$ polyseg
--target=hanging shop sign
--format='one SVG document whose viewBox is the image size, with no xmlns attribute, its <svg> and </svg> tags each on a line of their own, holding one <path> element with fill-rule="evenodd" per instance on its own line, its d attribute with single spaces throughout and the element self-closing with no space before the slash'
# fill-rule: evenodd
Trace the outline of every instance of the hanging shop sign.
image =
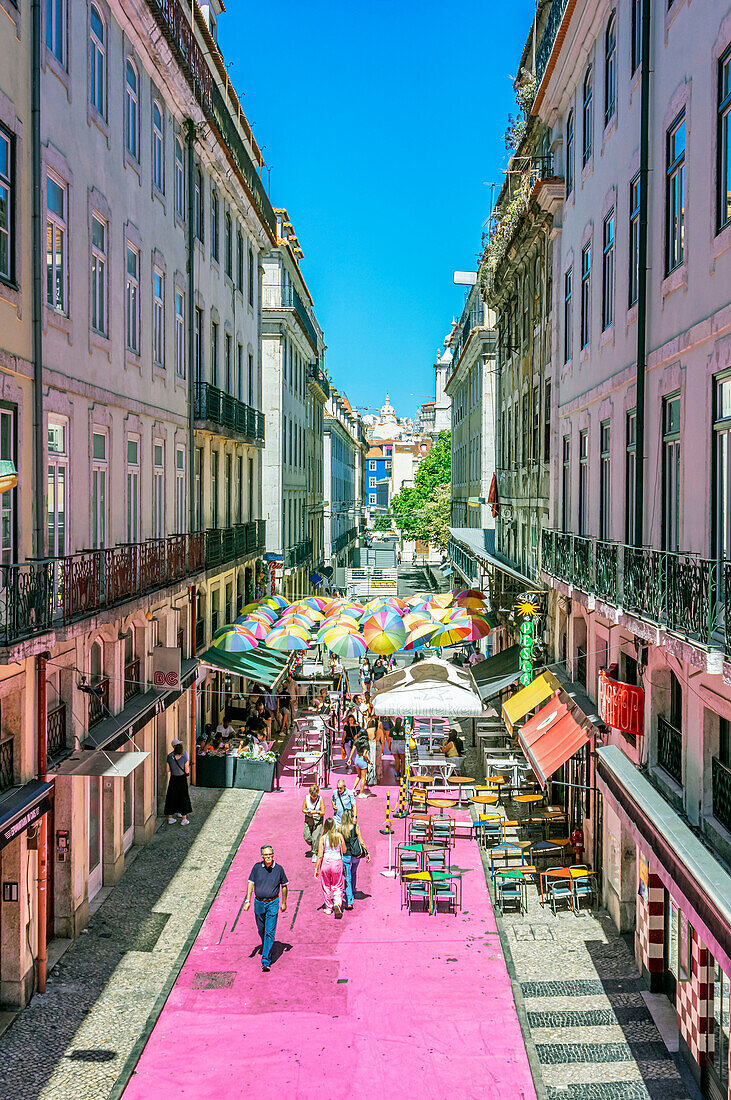
<svg viewBox="0 0 731 1100">
<path fill-rule="evenodd" d="M 642 737 L 644 717 L 644 692 L 642 688 L 611 679 L 603 669 L 599 675 L 599 716 L 607 726 L 628 734 Z"/>
<path fill-rule="evenodd" d="M 153 650 L 153 667 L 152 671 L 153 687 L 157 689 L 179 689 L 181 685 L 181 648 L 175 647 L 155 646 Z"/>
<path fill-rule="evenodd" d="M 519 642 L 520 646 L 519 665 L 521 671 L 520 684 L 527 686 L 533 681 L 534 618 L 539 606 L 536 602 L 526 599 L 521 601 L 515 606 L 519 616 Z"/>
</svg>

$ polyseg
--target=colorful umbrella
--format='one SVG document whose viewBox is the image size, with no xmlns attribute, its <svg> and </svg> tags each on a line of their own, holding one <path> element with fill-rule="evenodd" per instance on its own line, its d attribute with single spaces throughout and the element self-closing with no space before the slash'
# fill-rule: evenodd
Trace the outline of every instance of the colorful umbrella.
<svg viewBox="0 0 731 1100">
<path fill-rule="evenodd" d="M 290 602 L 287 598 L 280 594 L 272 594 L 266 602 L 272 605 L 272 601 L 275 601 L 280 608 L 284 608 L 288 607 Z"/>
<path fill-rule="evenodd" d="M 248 633 L 258 641 L 264 640 L 270 631 L 271 627 L 260 620 L 255 620 L 250 618 L 242 620 L 241 626 Z"/>
<path fill-rule="evenodd" d="M 212 646 L 222 651 L 231 653 L 244 652 L 256 648 L 259 640 L 253 634 L 239 626 L 225 627 L 218 631 L 212 640 Z"/>
<path fill-rule="evenodd" d="M 266 641 L 266 648 L 283 651 L 288 650 L 301 650 L 308 649 L 311 643 L 309 637 L 305 638 L 288 630 L 287 631 L 273 632 L 269 635 Z"/>
<path fill-rule="evenodd" d="M 465 640 L 473 641 L 477 641 L 489 635 L 492 627 L 484 618 L 475 616 L 470 616 L 470 633 Z"/>
<path fill-rule="evenodd" d="M 471 630 L 469 623 L 452 622 L 443 625 L 441 629 L 431 637 L 430 645 L 437 647 L 454 645 L 464 641 L 469 637 Z"/>
<path fill-rule="evenodd" d="M 366 651 L 366 643 L 362 636 L 346 630 L 331 629 L 323 642 L 327 648 L 341 657 L 360 658 Z"/>
<path fill-rule="evenodd" d="M 429 644 L 432 637 L 441 627 L 435 622 L 429 623 L 422 623 L 411 629 L 407 635 L 403 649 L 408 650 L 419 649 Z"/>
<path fill-rule="evenodd" d="M 363 635 L 368 646 L 372 651 L 382 655 L 387 655 L 395 652 L 402 647 L 406 639 L 406 632 L 402 620 L 390 611 L 384 610 L 373 614 L 363 625 Z"/>
</svg>

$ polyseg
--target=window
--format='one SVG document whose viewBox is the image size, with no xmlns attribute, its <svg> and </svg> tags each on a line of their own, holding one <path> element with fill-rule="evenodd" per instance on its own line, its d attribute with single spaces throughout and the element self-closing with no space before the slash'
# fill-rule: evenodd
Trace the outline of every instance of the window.
<svg viewBox="0 0 731 1100">
<path fill-rule="evenodd" d="M 138 437 L 129 436 L 127 442 L 127 542 L 134 543 L 140 541 L 140 446 Z"/>
<path fill-rule="evenodd" d="M 219 199 L 217 191 L 214 188 L 211 193 L 211 255 L 214 260 L 218 262 L 219 258 L 219 237 L 220 233 L 219 218 Z"/>
<path fill-rule="evenodd" d="M 194 345 L 195 367 L 195 378 L 196 382 L 202 382 L 204 375 L 203 331 L 203 310 L 199 307 L 195 307 L 194 322 Z"/>
<path fill-rule="evenodd" d="M 680 488 L 681 480 L 680 459 L 680 396 L 676 395 L 664 400 L 663 407 L 663 550 L 674 551 L 679 550 L 680 530 Z"/>
<path fill-rule="evenodd" d="M 230 527 L 232 523 L 232 489 L 233 485 L 232 476 L 232 458 L 231 454 L 227 452 L 224 457 L 224 496 L 225 518 L 225 526 Z"/>
<path fill-rule="evenodd" d="M 540 391 L 538 385 L 534 384 L 532 395 L 532 422 L 531 445 L 531 458 L 533 462 L 537 462 L 539 458 L 540 434 Z"/>
<path fill-rule="evenodd" d="M 369 493 L 369 505 L 373 507 L 376 503 L 376 495 L 371 493 L 370 495 Z"/>
<path fill-rule="evenodd" d="M 570 439 L 570 435 L 564 435 L 562 442 L 562 497 L 561 501 L 562 515 L 562 530 L 567 533 L 570 528 L 570 458 L 571 452 Z"/>
<path fill-rule="evenodd" d="M 218 324 L 215 320 L 211 320 L 211 384 L 218 387 L 218 347 L 219 343 L 218 334 Z"/>
<path fill-rule="evenodd" d="M 232 222 L 230 214 L 227 210 L 224 219 L 224 251 L 225 273 L 229 278 L 233 278 L 233 253 L 232 230 Z"/>
<path fill-rule="evenodd" d="M 175 365 L 176 375 L 181 378 L 186 378 L 185 332 L 185 308 L 184 295 L 181 291 L 176 289 L 175 294 Z"/>
<path fill-rule="evenodd" d="M 194 208 L 193 212 L 195 237 L 202 243 L 204 239 L 204 220 L 203 197 L 203 175 L 201 169 L 197 166 L 194 173 L 194 183 L 193 200 Z"/>
<path fill-rule="evenodd" d="M 164 459 L 164 441 L 156 439 L 153 444 L 153 537 L 162 538 L 165 534 L 165 482 Z"/>
<path fill-rule="evenodd" d="M 127 349 L 135 354 L 139 354 L 140 348 L 140 321 L 139 304 L 140 282 L 140 252 L 127 242 L 126 249 L 126 284 L 125 301 L 126 317 L 125 321 Z"/>
<path fill-rule="evenodd" d="M 718 182 L 717 217 L 717 229 L 719 230 L 731 222 L 731 145 L 730 136 L 731 108 L 731 45 L 718 62 L 718 107 L 717 130 L 717 178 Z"/>
<path fill-rule="evenodd" d="M 714 408 L 714 433 L 715 437 L 714 478 L 715 515 L 714 519 L 716 556 L 719 560 L 731 559 L 731 376 L 715 381 Z"/>
<path fill-rule="evenodd" d="M 240 230 L 237 233 L 237 288 L 243 295 L 244 289 L 244 247 L 243 236 Z"/>
<path fill-rule="evenodd" d="M 248 304 L 253 308 L 255 296 L 254 292 L 255 274 L 255 260 L 253 248 L 249 245 L 248 254 Z"/>
<path fill-rule="evenodd" d="M 106 30 L 104 22 L 98 8 L 92 4 L 90 10 L 89 49 L 90 103 L 101 116 L 105 118 L 106 108 Z"/>
<path fill-rule="evenodd" d="M 153 271 L 153 362 L 163 370 L 165 366 L 164 313 L 164 274 L 156 267 Z"/>
<path fill-rule="evenodd" d="M 253 355 L 249 352 L 248 359 L 248 401 L 253 407 L 255 403 L 254 384 L 254 362 Z"/>
<path fill-rule="evenodd" d="M 376 461 L 374 460 L 369 460 L 369 470 L 374 471 L 376 470 Z"/>
<path fill-rule="evenodd" d="M 12 489 L 0 495 L 0 559 L 3 565 L 8 565 L 15 561 L 15 518 L 17 503 L 17 489 Z M 16 442 L 16 409 L 5 406 L 0 409 L 0 459 L 12 461 L 17 467 Z"/>
<path fill-rule="evenodd" d="M 580 348 L 584 348 L 588 345 L 590 337 L 591 280 L 591 244 L 589 241 L 582 250 L 581 263 L 581 299 L 580 322 Z"/>
<path fill-rule="evenodd" d="M 642 58 L 642 24 L 643 0 L 632 0 L 631 23 L 631 73 L 634 74 L 640 66 Z"/>
<path fill-rule="evenodd" d="M 639 267 L 640 259 L 639 255 L 640 219 L 640 179 L 639 174 L 633 178 L 630 184 L 629 242 L 629 286 L 628 303 L 630 307 L 638 301 L 639 295 Z"/>
<path fill-rule="evenodd" d="M 14 281 L 15 255 L 15 190 L 14 139 L 8 131 L 0 126 L 0 278 L 9 281 Z"/>
<path fill-rule="evenodd" d="M 211 526 L 216 529 L 219 525 L 219 504 L 218 497 L 219 475 L 219 454 L 217 450 L 211 450 Z"/>
<path fill-rule="evenodd" d="M 602 286 L 602 330 L 606 330 L 613 323 L 614 304 L 613 300 L 614 288 L 614 253 L 615 231 L 615 213 L 613 207 L 603 220 Z"/>
<path fill-rule="evenodd" d="M 164 124 L 163 111 L 159 101 L 155 100 L 152 107 L 152 167 L 153 185 L 160 193 L 164 195 Z M 176 211 L 177 209 L 177 157 L 179 143 L 176 142 Z M 182 146 L 181 148 L 181 171 L 182 169 Z M 182 217 L 182 203 L 179 213 Z"/>
<path fill-rule="evenodd" d="M 195 530 L 199 532 L 202 528 L 203 517 L 202 498 L 202 477 L 203 449 L 200 447 L 195 447 L 194 452 L 194 516 Z"/>
<path fill-rule="evenodd" d="M 92 434 L 92 486 L 91 531 L 92 547 L 96 549 L 106 547 L 108 520 L 107 484 L 108 468 L 108 456 L 107 451 L 108 437 L 105 431 L 101 429 L 95 429 Z"/>
<path fill-rule="evenodd" d="M 106 306 L 106 251 L 107 225 L 98 215 L 93 214 L 91 225 L 91 326 L 93 331 L 106 336 L 107 329 Z"/>
<path fill-rule="evenodd" d="M 592 156 L 593 129 L 593 71 L 590 65 L 586 72 L 583 85 L 582 106 L 582 163 L 584 167 Z"/>
<path fill-rule="evenodd" d="M 569 267 L 565 274 L 564 285 L 564 363 L 571 362 L 573 337 L 572 331 L 573 315 L 572 303 L 573 287 L 573 267 Z"/>
<path fill-rule="evenodd" d="M 588 429 L 583 429 L 579 434 L 579 472 L 578 495 L 578 535 L 583 536 L 587 535 L 589 473 L 588 454 Z"/>
<path fill-rule="evenodd" d="M 47 47 L 61 65 L 65 65 L 66 58 L 65 39 L 65 23 L 66 19 L 65 0 L 46 0 L 46 43 Z"/>
<path fill-rule="evenodd" d="M 599 527 L 599 537 L 604 540 L 609 540 L 611 529 L 611 492 L 610 439 L 610 421 L 603 421 L 600 426 L 600 504 Z"/>
<path fill-rule="evenodd" d="M 570 194 L 573 189 L 575 148 L 575 119 L 574 112 L 572 109 L 567 116 L 566 133 L 566 163 L 565 167 L 566 179 L 566 195 Z"/>
<path fill-rule="evenodd" d="M 626 415 L 625 468 L 625 540 L 628 545 L 634 545 L 636 528 L 635 523 L 636 481 L 636 410 L 629 410 Z"/>
<path fill-rule="evenodd" d="M 375 487 L 376 485 L 376 478 L 374 477 L 369 477 L 369 488 Z"/>
<path fill-rule="evenodd" d="M 238 492 L 237 515 L 237 522 L 242 523 L 245 517 L 244 510 L 244 457 L 240 453 L 237 458 L 237 484 Z"/>
<path fill-rule="evenodd" d="M 613 116 L 616 108 L 617 58 L 616 14 L 612 12 L 608 21 L 605 37 L 605 78 L 604 95 L 605 99 L 604 122 L 605 128 Z"/>
<path fill-rule="evenodd" d="M 224 335 L 224 360 L 225 382 L 225 391 L 228 395 L 233 393 L 233 379 L 232 374 L 233 370 L 232 353 L 232 338 L 230 333 L 226 332 Z"/>
<path fill-rule="evenodd" d="M 685 150 L 685 112 L 683 111 L 668 130 L 666 137 L 666 200 L 665 204 L 666 228 L 665 273 L 668 274 L 683 262 L 684 250 L 685 193 L 684 184 Z"/>
<path fill-rule="evenodd" d="M 712 986 L 707 1004 L 710 1018 L 707 1023 L 707 1028 L 710 1035 L 708 1046 L 707 1062 L 709 1078 L 714 1081 L 716 1094 L 722 1096 L 729 1091 L 729 1014 L 728 1010 L 731 981 L 718 962 L 709 957 L 710 975 Z"/>
<path fill-rule="evenodd" d="M 178 445 L 176 448 L 176 468 L 175 472 L 176 478 L 175 496 L 176 518 L 176 532 L 181 533 L 185 532 L 187 527 L 186 520 L 186 500 L 187 498 L 185 476 L 186 472 L 185 463 L 185 446 Z"/>
<path fill-rule="evenodd" d="M 67 235 L 67 203 L 68 191 L 64 184 L 50 175 L 47 178 L 47 235 L 46 246 L 47 268 L 47 306 L 58 313 L 67 313 L 66 261 Z"/>
<path fill-rule="evenodd" d="M 551 453 L 551 403 L 552 397 L 550 380 L 546 380 L 544 388 L 544 429 L 543 458 L 544 462 L 549 462 Z"/>
<path fill-rule="evenodd" d="M 66 553 L 68 538 L 67 524 L 68 502 L 67 498 L 68 480 L 68 421 L 50 415 L 48 423 L 48 553 L 51 558 L 62 558 Z M 6 497 L 10 514 L 12 517 L 12 492 L 0 497 L 2 512 L 2 534 L 3 564 L 5 564 L 5 549 L 8 536 L 12 537 L 12 520 L 6 525 L 5 513 Z M 8 442 L 12 448 L 13 437 L 10 431 L 12 424 L 5 430 L 5 424 L 0 421 L 0 448 L 3 458 L 12 457 L 12 450 L 8 454 L 6 448 Z M 13 414 L 8 410 L 2 410 L 3 420 Z M 57 583 L 60 578 L 56 576 Z"/>
<path fill-rule="evenodd" d="M 127 151 L 135 160 L 139 160 L 139 77 L 135 66 L 131 60 L 127 59 L 126 64 L 125 105 L 125 143 Z"/>
<path fill-rule="evenodd" d="M 175 138 L 175 182 L 174 186 L 175 202 L 175 212 L 178 218 L 185 221 L 185 179 L 183 145 L 179 138 Z"/>
</svg>

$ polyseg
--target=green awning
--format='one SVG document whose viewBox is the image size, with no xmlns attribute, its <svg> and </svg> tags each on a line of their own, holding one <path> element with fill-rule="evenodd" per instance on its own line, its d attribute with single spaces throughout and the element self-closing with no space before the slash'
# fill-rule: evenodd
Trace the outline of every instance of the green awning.
<svg viewBox="0 0 731 1100">
<path fill-rule="evenodd" d="M 289 665 L 289 655 L 266 649 L 262 647 L 242 653 L 230 653 L 211 647 L 198 658 L 201 662 L 218 669 L 255 680 L 270 688 L 276 687 Z"/>
</svg>

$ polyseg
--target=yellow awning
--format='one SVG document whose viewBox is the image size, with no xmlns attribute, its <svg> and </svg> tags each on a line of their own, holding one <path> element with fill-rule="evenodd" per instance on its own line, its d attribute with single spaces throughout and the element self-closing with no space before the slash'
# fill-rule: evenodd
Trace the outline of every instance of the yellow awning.
<svg viewBox="0 0 731 1100">
<path fill-rule="evenodd" d="M 559 682 L 550 671 L 546 671 L 523 688 L 503 704 L 502 715 L 511 733 L 516 723 L 551 697 L 560 686 Z"/>
</svg>

